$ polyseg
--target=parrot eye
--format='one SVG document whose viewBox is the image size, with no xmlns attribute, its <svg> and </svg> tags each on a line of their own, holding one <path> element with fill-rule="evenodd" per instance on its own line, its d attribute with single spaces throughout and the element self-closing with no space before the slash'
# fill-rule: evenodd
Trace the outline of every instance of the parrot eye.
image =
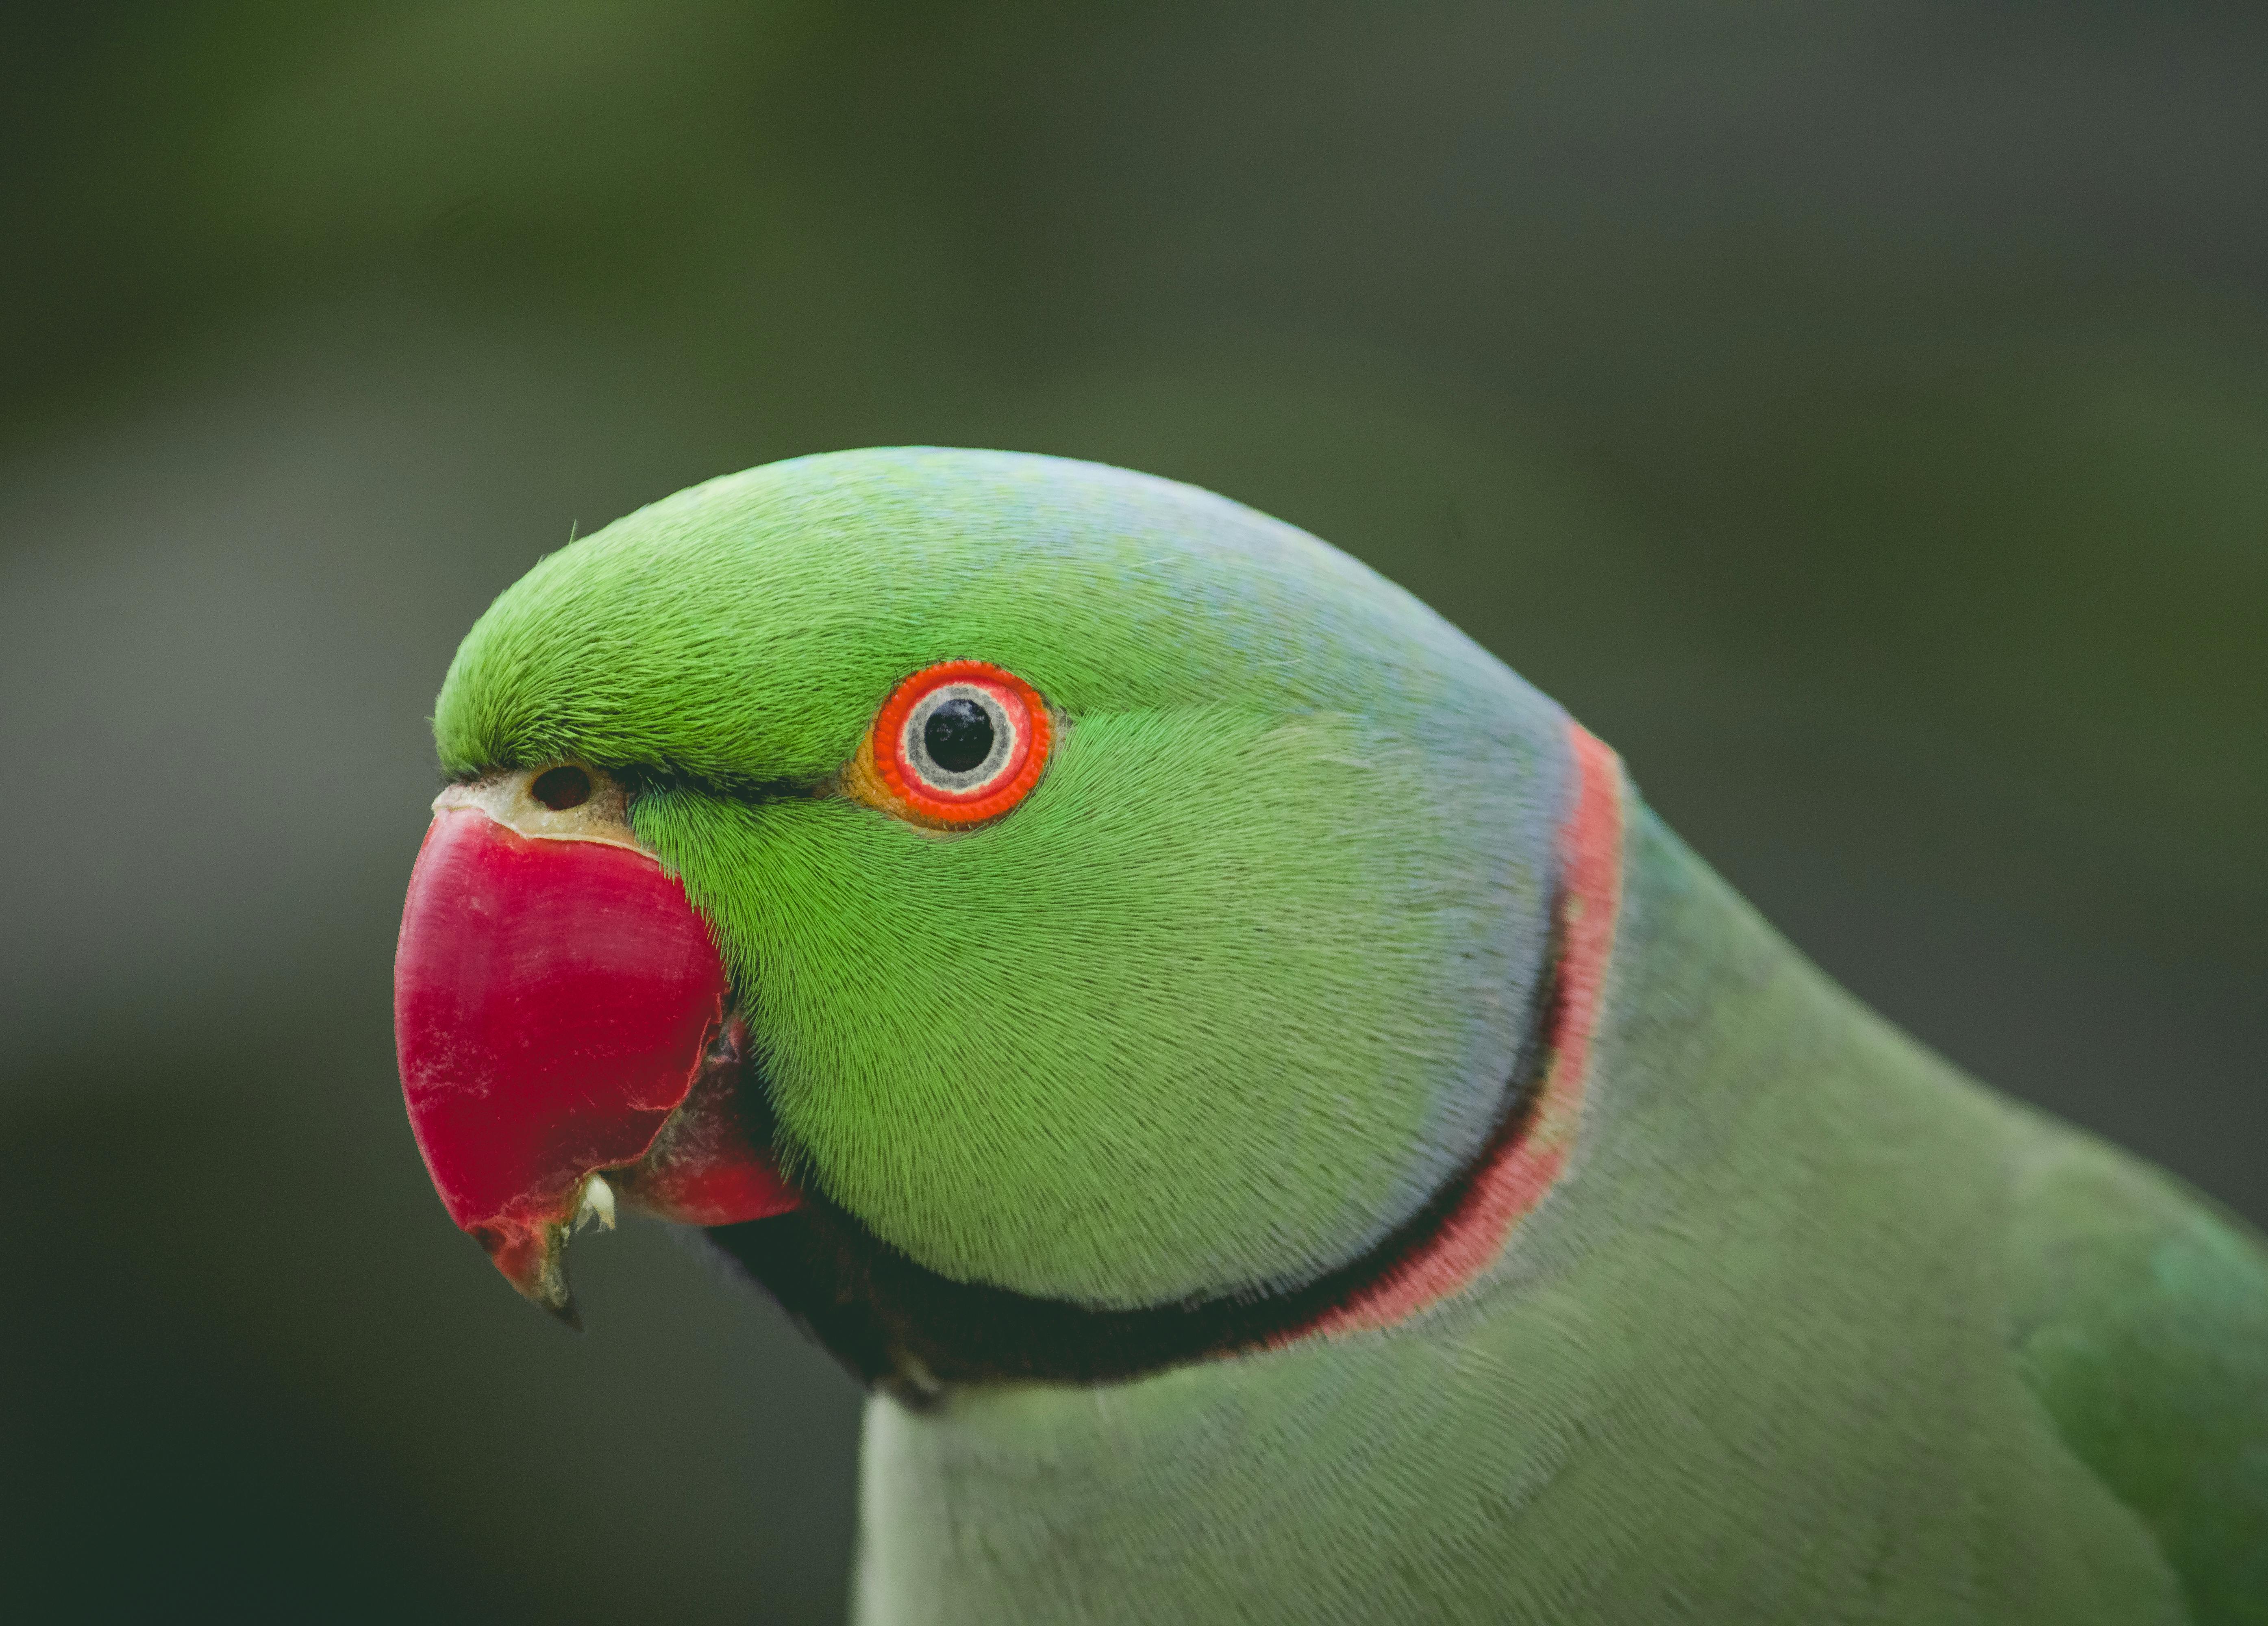
<svg viewBox="0 0 2268 1626">
<path fill-rule="evenodd" d="M 1054 732 L 1047 704 L 1030 685 L 1000 667 L 979 661 L 953 661 L 925 668 L 899 684 L 881 707 L 862 753 L 854 784 L 869 799 L 923 823 L 961 826 L 996 817 L 1019 803 L 1041 776 Z M 863 779 L 868 761 L 875 784 Z"/>
</svg>

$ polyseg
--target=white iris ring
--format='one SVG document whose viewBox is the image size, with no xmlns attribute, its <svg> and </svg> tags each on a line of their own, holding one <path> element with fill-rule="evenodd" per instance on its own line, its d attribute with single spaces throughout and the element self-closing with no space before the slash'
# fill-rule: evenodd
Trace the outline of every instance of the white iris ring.
<svg viewBox="0 0 2268 1626">
<path fill-rule="evenodd" d="M 1019 737 L 1014 715 L 991 688 L 970 683 L 947 683 L 929 692 L 909 711 L 901 737 L 901 757 L 928 788 L 948 794 L 964 794 L 982 788 L 1002 773 L 1016 748 Z M 945 769 L 929 754 L 925 736 L 928 720 L 941 705 L 956 699 L 967 699 L 982 707 L 992 726 L 992 746 L 983 761 L 969 769 L 957 772 Z"/>
</svg>

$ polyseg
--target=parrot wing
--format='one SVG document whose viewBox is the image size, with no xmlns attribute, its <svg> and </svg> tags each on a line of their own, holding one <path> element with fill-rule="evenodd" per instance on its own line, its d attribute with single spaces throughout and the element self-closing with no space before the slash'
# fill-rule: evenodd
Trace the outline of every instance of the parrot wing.
<svg viewBox="0 0 2268 1626">
<path fill-rule="evenodd" d="M 2073 1453 L 2153 1531 L 2199 1626 L 2268 1622 L 2268 1250 L 2256 1234 L 2154 1169 L 2078 1137 L 2058 1134 L 2018 1183 L 2012 1276 L 2014 1351 L 2021 1373 Z"/>
</svg>

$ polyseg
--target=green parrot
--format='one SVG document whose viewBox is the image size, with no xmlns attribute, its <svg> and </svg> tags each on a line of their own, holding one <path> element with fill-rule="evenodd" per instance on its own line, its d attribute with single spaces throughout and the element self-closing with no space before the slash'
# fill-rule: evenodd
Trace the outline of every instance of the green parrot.
<svg viewBox="0 0 2268 1626">
<path fill-rule="evenodd" d="M 1983 1088 L 1870 1013 L 1804 960 L 1643 806 L 1614 753 L 1417 599 L 1300 530 L 1192 487 L 1101 466 L 1006 452 L 896 448 L 806 457 L 708 482 L 640 511 L 543 560 L 481 617 L 450 666 L 433 725 L 448 786 L 412 877 L 396 967 L 396 1030 L 412 1127 L 448 1210 L 529 1298 L 571 1317 L 562 1254 L 573 1228 L 627 1206 L 697 1226 L 868 1385 L 853 1612 L 864 1622 L 2268 1622 L 2268 1248 L 2242 1224 L 2151 1167 Z"/>
</svg>

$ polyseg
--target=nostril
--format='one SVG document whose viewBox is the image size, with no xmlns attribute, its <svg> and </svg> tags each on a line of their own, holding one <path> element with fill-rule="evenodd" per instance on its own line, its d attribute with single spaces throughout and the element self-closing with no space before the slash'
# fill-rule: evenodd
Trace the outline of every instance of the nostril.
<svg viewBox="0 0 2268 1626">
<path fill-rule="evenodd" d="M 529 790 L 534 798 L 551 810 L 563 811 L 578 806 L 588 800 L 592 793 L 591 777 L 584 769 L 571 765 L 562 765 L 545 771 L 534 778 Z"/>
</svg>

